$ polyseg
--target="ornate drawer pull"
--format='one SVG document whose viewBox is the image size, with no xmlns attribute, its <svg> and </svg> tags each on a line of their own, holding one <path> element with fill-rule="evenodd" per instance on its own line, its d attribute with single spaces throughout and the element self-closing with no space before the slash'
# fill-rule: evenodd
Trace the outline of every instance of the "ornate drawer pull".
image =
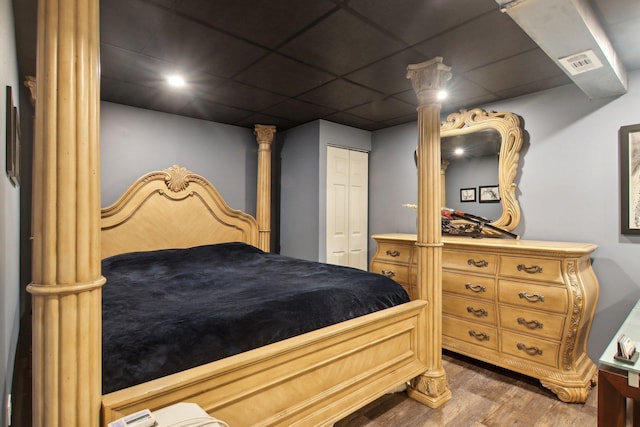
<svg viewBox="0 0 640 427">
<path fill-rule="evenodd" d="M 489 335 L 488 335 L 485 333 L 478 333 L 472 330 L 468 330 L 470 331 L 468 332 L 470 336 L 475 338 L 480 341 L 489 341 Z"/>
<path fill-rule="evenodd" d="M 488 312 L 484 309 L 474 309 L 473 307 L 469 306 L 467 308 L 467 312 L 471 313 L 478 317 L 488 316 Z"/>
<path fill-rule="evenodd" d="M 386 255 L 393 257 L 398 257 L 400 254 L 400 252 L 396 250 L 387 250 L 386 253 Z"/>
<path fill-rule="evenodd" d="M 537 328 L 541 329 L 543 328 L 543 324 L 539 321 L 535 320 L 528 321 L 521 317 L 518 317 L 517 320 L 518 324 L 523 325 L 528 328 L 531 329 L 537 329 Z"/>
<path fill-rule="evenodd" d="M 465 288 L 472 291 L 477 293 L 486 291 L 486 287 L 480 284 L 476 284 L 476 285 L 469 283 L 465 283 Z"/>
<path fill-rule="evenodd" d="M 388 270 L 382 269 L 381 271 L 382 275 L 383 275 L 390 278 L 395 276 L 395 272 L 392 270 Z"/>
<path fill-rule="evenodd" d="M 518 349 L 525 352 L 530 355 L 534 356 L 535 355 L 541 355 L 543 354 L 542 350 L 537 347 L 533 346 L 534 347 L 528 347 L 524 344 L 522 343 L 518 343 L 517 346 Z"/>
<path fill-rule="evenodd" d="M 543 271 L 542 267 L 541 267 L 537 265 L 533 265 L 529 267 L 523 264 L 519 264 L 517 267 L 518 272 L 519 271 L 525 271 L 526 273 L 533 274 L 542 273 Z"/>
<path fill-rule="evenodd" d="M 471 258 L 467 260 L 467 264 L 470 265 L 472 265 L 479 268 L 486 267 L 488 266 L 488 262 L 482 259 L 477 261 Z"/>
<path fill-rule="evenodd" d="M 544 302 L 544 296 L 538 294 L 530 295 L 523 291 L 519 293 L 519 297 L 522 299 L 523 298 L 530 302 Z"/>
</svg>

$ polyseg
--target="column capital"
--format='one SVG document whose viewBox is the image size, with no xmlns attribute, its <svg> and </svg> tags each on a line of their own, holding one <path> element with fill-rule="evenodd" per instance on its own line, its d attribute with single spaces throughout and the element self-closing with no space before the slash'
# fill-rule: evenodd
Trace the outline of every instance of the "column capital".
<svg viewBox="0 0 640 427">
<path fill-rule="evenodd" d="M 432 59 L 418 64 L 410 64 L 407 68 L 407 78 L 411 79 L 413 87 L 418 99 L 419 106 L 424 106 L 428 105 L 439 104 L 438 96 L 438 92 L 442 89 L 442 85 L 451 78 L 451 67 L 442 63 L 443 57 L 436 57 Z"/>
<path fill-rule="evenodd" d="M 274 136 L 276 132 L 276 126 L 272 125 L 264 125 L 256 124 L 254 130 L 254 134 L 259 145 L 260 144 L 272 144 Z"/>
</svg>

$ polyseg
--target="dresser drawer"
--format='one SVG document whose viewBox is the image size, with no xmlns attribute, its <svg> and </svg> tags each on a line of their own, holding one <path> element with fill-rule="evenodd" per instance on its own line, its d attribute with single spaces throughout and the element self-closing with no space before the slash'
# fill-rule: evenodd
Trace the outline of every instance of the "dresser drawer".
<svg viewBox="0 0 640 427">
<path fill-rule="evenodd" d="M 382 261 L 388 261 L 400 263 L 409 264 L 411 256 L 411 250 L 414 245 L 408 244 L 403 244 L 395 242 L 386 242 L 382 241 L 378 243 L 379 247 L 376 255 L 376 259 Z"/>
<path fill-rule="evenodd" d="M 543 281 L 562 284 L 564 282 L 562 277 L 561 264 L 560 260 L 554 260 L 522 257 L 500 256 L 500 264 L 499 273 L 501 277 L 506 277 L 521 278 L 525 280 L 530 280 Z"/>
<path fill-rule="evenodd" d="M 567 309 L 567 293 L 566 288 L 562 287 L 540 285 L 529 283 L 503 280 L 499 280 L 498 285 L 498 296 L 500 304 L 511 304 L 531 309 L 536 309 L 560 313 L 566 313 Z"/>
<path fill-rule="evenodd" d="M 443 335 L 462 341 L 481 346 L 488 349 L 498 350 L 498 340 L 497 329 L 494 327 L 466 321 L 447 316 L 443 316 L 442 320 L 443 324 Z"/>
<path fill-rule="evenodd" d="M 445 249 L 442 260 L 443 268 L 467 271 L 472 273 L 492 275 L 496 274 L 497 255 L 477 252 L 462 252 L 446 250 Z"/>
<path fill-rule="evenodd" d="M 494 325 L 496 325 L 497 321 L 496 311 L 494 303 L 477 299 L 471 299 L 450 294 L 444 293 L 443 296 L 443 313 L 463 318 L 469 320 Z"/>
<path fill-rule="evenodd" d="M 544 338 L 559 340 L 562 338 L 565 317 L 540 311 L 526 310 L 519 308 L 502 305 L 499 308 L 500 323 L 503 328 L 507 328 L 515 331 L 529 334 Z"/>
<path fill-rule="evenodd" d="M 552 342 L 505 331 L 501 333 L 501 351 L 506 354 L 510 354 L 519 358 L 553 367 L 558 367 L 557 365 L 559 350 L 559 343 Z"/>
<path fill-rule="evenodd" d="M 409 265 L 401 265 L 376 261 L 373 261 L 371 265 L 371 272 L 381 274 L 390 278 L 400 283 L 405 284 L 409 283 Z"/>
<path fill-rule="evenodd" d="M 442 285 L 443 291 L 455 293 L 460 295 L 471 296 L 478 298 L 493 300 L 495 296 L 495 279 L 491 277 L 477 276 L 461 273 L 447 271 L 443 271 L 442 276 Z"/>
</svg>

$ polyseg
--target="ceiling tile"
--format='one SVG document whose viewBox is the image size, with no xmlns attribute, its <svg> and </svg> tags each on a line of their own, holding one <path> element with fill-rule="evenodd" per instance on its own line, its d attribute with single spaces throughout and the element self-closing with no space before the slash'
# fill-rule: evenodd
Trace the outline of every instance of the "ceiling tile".
<svg viewBox="0 0 640 427">
<path fill-rule="evenodd" d="M 412 88 L 411 81 L 406 78 L 408 64 L 420 63 L 430 59 L 425 57 L 420 53 L 414 50 L 408 49 L 375 63 L 360 70 L 345 76 L 346 79 L 359 84 L 376 90 L 388 95 L 398 93 Z"/>
<path fill-rule="evenodd" d="M 339 10 L 324 19 L 279 49 L 281 53 L 295 57 L 302 61 L 338 75 L 345 74 L 386 56 L 402 48 L 403 44 L 390 37 L 353 15 L 343 10 Z"/>
<path fill-rule="evenodd" d="M 370 120 L 341 111 L 327 116 L 323 118 L 325 120 L 361 129 L 369 130 L 373 131 L 381 128 L 380 124 L 374 121 Z"/>
<path fill-rule="evenodd" d="M 221 123 L 227 123 L 236 122 L 253 114 L 249 111 L 226 106 L 200 99 L 195 98 L 180 108 L 179 113 L 188 116 Z"/>
<path fill-rule="evenodd" d="M 196 22 L 174 15 L 166 14 L 162 21 L 162 27 L 144 50 L 144 54 L 170 62 L 185 69 L 191 69 L 209 73 L 221 77 L 231 77 L 267 53 L 266 50 L 249 43 L 204 26 Z"/>
<path fill-rule="evenodd" d="M 159 30 L 163 21 L 167 15 L 163 9 L 138 0 L 110 0 L 100 2 L 100 35 L 101 43 L 121 47 L 138 52 L 142 51 Z M 140 21 L 139 16 L 145 16 L 144 20 Z"/>
<path fill-rule="evenodd" d="M 210 101 L 239 108 L 254 110 L 262 110 L 271 106 L 282 102 L 287 99 L 286 97 L 254 87 L 230 80 L 226 80 L 211 90 L 207 90 L 202 96 Z"/>
<path fill-rule="evenodd" d="M 260 7 L 256 7 L 256 0 L 180 0 L 177 6 L 178 11 L 234 35 L 270 48 L 274 48 L 305 28 L 316 20 L 337 6 L 333 2 L 326 0 L 291 0 L 263 1 Z"/>
<path fill-rule="evenodd" d="M 256 124 L 268 125 L 272 125 L 276 126 L 276 130 L 279 132 L 286 130 L 301 124 L 301 123 L 281 118 L 269 116 L 265 114 L 254 114 L 250 116 L 238 121 L 234 123 L 236 125 L 250 128 L 254 128 Z"/>
<path fill-rule="evenodd" d="M 289 96 L 294 96 L 308 91 L 329 81 L 335 78 L 330 74 L 313 68 L 307 65 L 297 62 L 278 54 L 270 54 L 253 65 L 235 77 L 236 80 L 274 92 Z"/>
<path fill-rule="evenodd" d="M 286 118 L 303 123 L 319 118 L 323 117 L 334 112 L 334 110 L 321 106 L 293 99 L 289 99 L 279 104 L 273 106 L 262 111 L 262 113 L 273 116 Z"/>
<path fill-rule="evenodd" d="M 564 72 L 545 54 L 541 50 L 535 49 L 483 67 L 464 73 L 464 77 L 480 86 L 485 88 L 490 91 L 495 92 L 503 91 L 513 87 L 522 86 L 523 82 L 532 82 L 544 80 L 553 77 L 564 76 Z"/>
<path fill-rule="evenodd" d="M 568 76 L 563 74 L 561 75 L 555 76 L 535 81 L 503 90 L 497 91 L 497 95 L 499 99 L 506 99 L 544 90 L 572 83 Z"/>
<path fill-rule="evenodd" d="M 444 64 L 452 67 L 452 71 L 460 73 L 516 55 L 536 48 L 536 44 L 531 39 L 509 16 L 496 9 L 492 12 L 485 14 L 471 21 L 466 23 L 464 27 L 457 27 L 413 47 L 428 58 L 442 55 Z M 492 31 L 486 31 L 489 27 Z"/>
<path fill-rule="evenodd" d="M 373 121 L 384 121 L 410 114 L 415 111 L 415 106 L 403 102 L 393 98 L 387 98 L 387 99 L 376 101 L 360 106 L 347 110 L 347 112 Z"/>
<path fill-rule="evenodd" d="M 456 27 L 468 20 L 487 12 L 498 9 L 497 3 L 493 0 L 458 0 L 454 1 L 446 0 L 350 0 L 348 6 L 395 35 L 407 43 L 414 44 L 436 35 L 448 29 Z"/>
<path fill-rule="evenodd" d="M 378 99 L 382 97 L 380 93 L 342 79 L 336 79 L 322 86 L 300 95 L 299 99 L 314 103 L 338 110 L 346 109 Z"/>
</svg>

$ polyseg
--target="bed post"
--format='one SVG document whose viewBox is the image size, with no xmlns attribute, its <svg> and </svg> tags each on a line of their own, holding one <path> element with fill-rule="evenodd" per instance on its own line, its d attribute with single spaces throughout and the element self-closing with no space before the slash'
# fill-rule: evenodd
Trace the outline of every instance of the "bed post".
<svg viewBox="0 0 640 427">
<path fill-rule="evenodd" d="M 270 218 L 271 210 L 271 156 L 273 139 L 276 132 L 276 127 L 271 125 L 264 125 L 256 124 L 254 131 L 258 145 L 259 143 L 258 154 L 257 179 L 257 200 L 256 217 L 258 225 L 258 247 L 266 252 L 270 252 L 271 247 L 270 238 L 270 234 L 271 222 Z"/>
<path fill-rule="evenodd" d="M 32 340 L 33 380 L 32 403 L 33 427 L 98 427 L 101 401 L 101 288 L 106 280 L 101 276 L 100 251 L 99 91 L 99 0 L 68 0 L 55 2 L 40 0 L 38 6 L 37 90 L 34 145 L 33 190 L 33 230 L 32 281 L 27 287 L 32 296 Z"/>
<path fill-rule="evenodd" d="M 418 101 L 418 222 L 417 249 L 418 257 L 417 272 L 418 298 L 428 301 L 425 327 L 421 328 L 424 334 L 425 355 L 427 371 L 419 377 L 414 378 L 408 391 L 409 396 L 433 408 L 437 408 L 446 402 L 451 396 L 445 372 L 442 365 L 442 265 L 441 194 L 440 102 L 438 98 L 441 83 L 445 82 L 451 77 L 450 68 L 442 63 L 442 57 L 437 57 L 429 61 L 407 67 L 407 78 L 411 79 Z"/>
</svg>

